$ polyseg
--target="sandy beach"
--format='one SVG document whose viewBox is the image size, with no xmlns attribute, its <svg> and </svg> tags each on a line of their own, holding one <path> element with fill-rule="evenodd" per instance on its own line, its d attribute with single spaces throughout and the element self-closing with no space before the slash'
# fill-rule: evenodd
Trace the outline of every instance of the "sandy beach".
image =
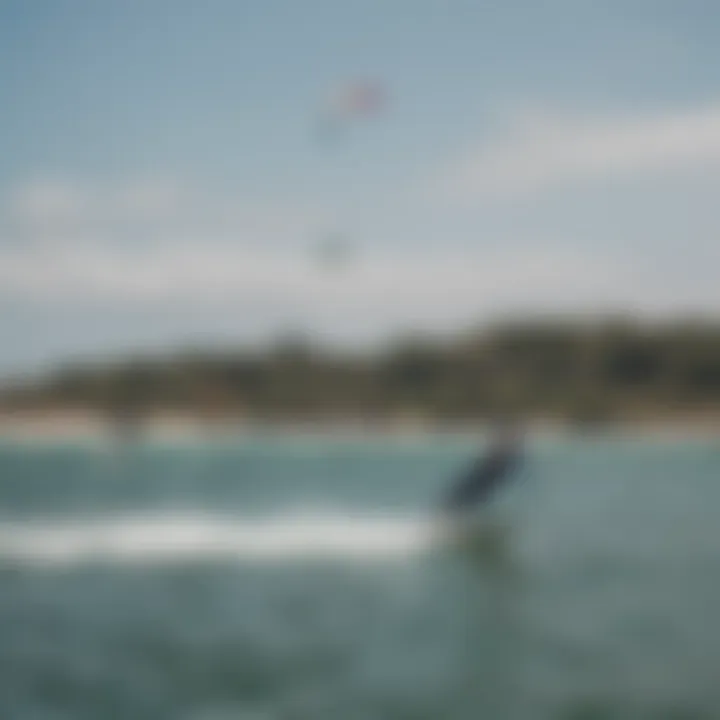
<svg viewBox="0 0 720 720">
<path fill-rule="evenodd" d="M 390 418 L 367 422 L 353 418 L 326 420 L 269 421 L 243 417 L 212 419 L 190 413 L 155 413 L 143 421 L 134 432 L 146 439 L 180 441 L 216 437 L 278 436 L 313 437 L 342 440 L 356 438 L 384 438 L 409 439 L 443 435 L 472 438 L 485 436 L 491 427 L 486 422 L 451 422 Z M 705 414 L 676 417 L 621 421 L 597 427 L 585 427 L 555 418 L 531 418 L 524 421 L 525 428 L 532 437 L 540 438 L 584 435 L 597 436 L 647 437 L 672 440 L 720 438 L 720 415 Z M 66 440 L 114 440 L 118 435 L 116 427 L 97 412 L 79 410 L 0 413 L 0 438 L 15 440 L 61 441 Z"/>
</svg>

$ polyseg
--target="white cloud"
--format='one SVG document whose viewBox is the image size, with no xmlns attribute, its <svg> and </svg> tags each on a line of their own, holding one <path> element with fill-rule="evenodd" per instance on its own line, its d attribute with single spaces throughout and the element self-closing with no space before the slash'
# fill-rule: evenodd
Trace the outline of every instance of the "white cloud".
<svg viewBox="0 0 720 720">
<path fill-rule="evenodd" d="M 237 341 L 272 335 L 292 327 L 345 342 L 371 342 L 408 329 L 447 331 L 509 314 L 526 316 L 538 313 L 631 312 L 649 318 L 720 308 L 720 291 L 712 276 L 701 281 L 648 272 L 641 274 L 618 256 L 558 247 L 532 251 L 507 248 L 461 255 L 435 252 L 365 254 L 346 269 L 328 273 L 312 255 L 237 245 L 201 247 L 191 242 L 155 247 L 136 256 L 113 246 L 80 248 L 53 258 L 49 252 L 0 252 L 0 300 L 11 300 L 15 307 L 41 308 L 73 329 L 74 337 L 85 337 L 77 325 L 91 314 L 100 325 L 104 316 L 120 318 L 120 324 L 87 331 L 88 339 L 101 332 L 108 346 L 181 342 L 189 333 L 212 338 L 214 332 Z"/>
<path fill-rule="evenodd" d="M 209 193 L 170 177 L 152 178 L 142 177 L 119 183 L 90 183 L 71 179 L 39 178 L 15 187 L 3 201 L 4 219 L 0 225 L 0 239 L 39 246 L 105 245 L 114 243 L 134 246 L 174 244 L 179 237 L 194 238 L 200 244 L 222 238 L 232 238 L 248 243 L 285 243 L 315 235 L 327 222 L 327 213 L 295 202 L 264 203 L 236 197 L 231 193 Z"/>
<path fill-rule="evenodd" d="M 188 189 L 178 181 L 172 178 L 141 179 L 117 189 L 112 199 L 115 211 L 119 214 L 125 214 L 132 217 L 147 218 L 173 218 L 182 212 L 184 203 L 188 201 Z"/>
<path fill-rule="evenodd" d="M 616 178 L 649 173 L 668 173 L 680 170 L 720 166 L 720 103 L 672 114 L 637 117 L 584 118 L 557 114 L 530 113 L 511 124 L 506 132 L 489 138 L 478 148 L 464 155 L 451 170 L 449 180 L 451 191 L 471 198 L 492 194 L 521 193 L 568 185 L 600 177 Z"/>
<path fill-rule="evenodd" d="M 87 188 L 75 183 L 59 179 L 45 178 L 31 181 L 16 187 L 11 193 L 6 203 L 7 211 L 16 224 L 32 229 L 41 230 L 47 227 L 78 223 L 86 217 L 92 205 L 92 198 Z"/>
<path fill-rule="evenodd" d="M 219 302 L 240 305 L 284 304 L 290 310 L 311 316 L 328 308 L 334 313 L 363 310 L 373 314 L 380 323 L 385 314 L 416 320 L 439 314 L 462 317 L 506 304 L 521 303 L 530 308 L 539 303 L 570 302 L 581 303 L 613 298 L 619 282 L 629 282 L 625 271 L 601 259 L 559 248 L 545 251 L 507 250 L 461 255 L 418 252 L 411 255 L 388 252 L 361 255 L 356 263 L 333 272 L 309 252 L 258 248 L 240 244 L 177 243 L 130 254 L 115 246 L 78 246 L 61 253 L 39 249 L 5 249 L 0 255 L 0 284 L 2 295 L 53 304 L 67 302 L 116 304 L 140 308 L 163 302 L 201 306 Z"/>
</svg>

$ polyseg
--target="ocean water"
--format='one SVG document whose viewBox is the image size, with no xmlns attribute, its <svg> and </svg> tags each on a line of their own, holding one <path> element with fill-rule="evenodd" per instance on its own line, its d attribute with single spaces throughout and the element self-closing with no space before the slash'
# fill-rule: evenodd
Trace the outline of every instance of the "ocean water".
<svg viewBox="0 0 720 720">
<path fill-rule="evenodd" d="M 286 719 L 331 720 L 491 719 L 720 718 L 720 442 L 617 437 L 534 440 L 524 470 L 498 503 L 496 543 L 473 547 L 456 547 L 439 539 L 431 511 L 440 491 L 477 449 L 470 440 L 449 436 L 408 440 L 328 440 L 276 435 L 208 441 L 145 442 L 125 449 L 99 442 L 0 442 L 0 717 L 4 720 L 164 720 Z"/>
</svg>

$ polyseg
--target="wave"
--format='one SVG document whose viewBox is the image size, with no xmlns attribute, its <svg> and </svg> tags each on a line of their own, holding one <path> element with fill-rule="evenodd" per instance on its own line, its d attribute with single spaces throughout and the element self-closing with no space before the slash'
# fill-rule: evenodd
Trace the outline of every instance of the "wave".
<svg viewBox="0 0 720 720">
<path fill-rule="evenodd" d="M 389 560 L 406 558 L 421 553 L 434 542 L 434 529 L 429 520 L 421 518 L 381 516 L 356 516 L 338 513 L 302 513 L 260 518 L 234 518 L 226 516 L 175 513 L 152 515 L 134 515 L 58 521 L 8 522 L 0 523 L 0 560 L 45 564 L 74 564 L 86 562 L 159 562 L 227 558 L 252 561 L 279 561 L 307 558 L 349 560 Z"/>
</svg>

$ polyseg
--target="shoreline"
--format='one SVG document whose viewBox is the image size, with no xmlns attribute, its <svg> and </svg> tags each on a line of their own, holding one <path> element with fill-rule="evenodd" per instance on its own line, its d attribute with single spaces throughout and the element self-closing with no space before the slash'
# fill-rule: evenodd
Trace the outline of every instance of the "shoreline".
<svg viewBox="0 0 720 720">
<path fill-rule="evenodd" d="M 325 420 L 271 421 L 248 418 L 210 419 L 191 414 L 167 413 L 148 418 L 133 431 L 131 437 L 146 440 L 163 440 L 242 439 L 264 437 L 310 438 L 331 440 L 382 439 L 406 440 L 441 437 L 462 438 L 484 437 L 490 428 L 487 422 L 420 421 L 415 419 L 391 418 L 374 421 L 365 421 L 354 418 Z M 535 438 L 606 437 L 665 439 L 669 440 L 720 439 L 720 415 L 690 416 L 621 421 L 590 427 L 552 418 L 533 418 L 523 421 L 529 436 Z M 0 440 L 63 441 L 96 439 L 111 441 L 121 437 L 110 422 L 96 413 L 80 412 L 42 412 L 29 413 L 0 413 Z"/>
</svg>

